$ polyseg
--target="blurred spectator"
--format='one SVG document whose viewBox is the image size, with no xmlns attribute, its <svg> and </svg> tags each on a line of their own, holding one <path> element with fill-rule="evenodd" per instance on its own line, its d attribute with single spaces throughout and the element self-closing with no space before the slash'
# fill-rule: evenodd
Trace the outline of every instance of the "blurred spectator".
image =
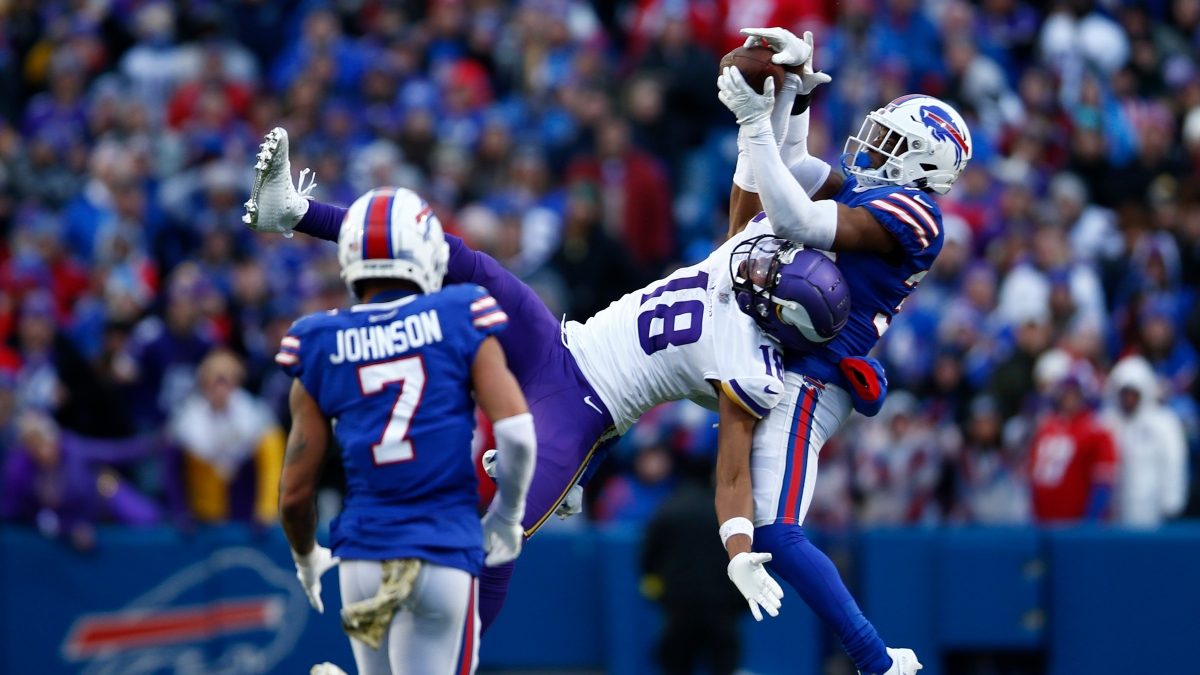
<svg viewBox="0 0 1200 675">
<path fill-rule="evenodd" d="M 1196 349 L 1185 339 L 1178 335 L 1174 320 L 1174 308 L 1160 297 L 1147 302 L 1140 314 L 1137 337 L 1141 353 L 1147 359 L 1158 375 L 1164 379 L 1167 388 L 1165 394 L 1168 398 L 1189 392 L 1195 383 L 1200 365 Z"/>
<path fill-rule="evenodd" d="M 16 392 L 17 382 L 12 372 L 0 367 L 0 462 L 4 459 L 8 448 L 15 447 L 17 440 L 17 430 L 16 426 L 17 406 Z"/>
<path fill-rule="evenodd" d="M 919 401 L 910 393 L 899 390 L 890 392 L 879 415 L 869 420 L 859 439 L 855 473 L 856 487 L 863 501 L 859 516 L 862 522 L 872 524 L 932 523 L 942 519 L 944 505 L 939 494 L 946 475 L 942 449 L 929 422 L 921 414 Z"/>
<path fill-rule="evenodd" d="M 956 506 L 954 517 L 972 523 L 999 525 L 1024 524 L 1030 522 L 1030 499 L 1021 454 L 1004 442 L 1002 421 L 995 401 L 984 394 L 972 400 L 965 427 L 963 443 L 957 454 L 955 470 Z"/>
<path fill-rule="evenodd" d="M 1122 242 L 1117 232 L 1115 215 L 1109 210 L 1090 204 L 1086 185 L 1075 175 L 1068 173 L 1060 173 L 1053 178 L 1049 185 L 1050 206 L 1057 221 L 1067 228 L 1070 247 L 1079 260 L 1093 263 L 1114 259 L 1122 253 Z"/>
<path fill-rule="evenodd" d="M 264 525 L 273 523 L 277 516 L 278 476 L 282 466 L 285 437 L 267 406 L 240 387 L 244 378 L 243 366 L 231 352 L 218 350 L 206 357 L 199 367 L 197 377 L 197 391 L 185 399 L 175 410 L 168 424 L 172 440 L 181 448 L 183 455 L 183 477 L 188 505 L 193 516 L 201 522 L 222 522 L 232 519 L 255 522 Z"/>
<path fill-rule="evenodd" d="M 1026 307 L 1047 307 L 1053 312 L 1062 316 L 1063 323 L 1084 322 L 1094 325 L 1103 325 L 1106 317 L 1105 297 L 1095 270 L 1075 260 L 1063 230 L 1055 226 L 1041 228 L 1034 234 L 1031 259 L 1020 264 L 1008 274 L 999 291 L 999 310 L 1003 316 L 1013 321 L 1027 312 Z M 1056 298 L 1056 291 L 1062 292 Z"/>
<path fill-rule="evenodd" d="M 1119 459 L 1114 507 L 1115 521 L 1121 524 L 1151 528 L 1178 514 L 1186 503 L 1188 483 L 1187 452 L 1183 428 L 1178 416 L 1160 402 L 1156 375 L 1145 360 L 1138 356 L 1130 356 L 1119 362 L 1114 368 L 1107 383 L 1103 419 L 1116 440 Z"/>
<path fill-rule="evenodd" d="M 1090 407 L 1088 398 L 1099 393 L 1094 374 L 1087 365 L 1076 361 L 1067 374 L 1052 387 L 1051 408 L 1038 425 L 1032 441 L 1029 460 L 1034 518 L 1041 523 L 1052 523 L 1107 520 L 1111 517 L 1110 505 L 1118 467 L 1118 458 L 1113 438 Z"/>
<path fill-rule="evenodd" d="M 33 524 L 48 538 L 62 537 L 81 550 L 91 549 L 95 543 L 95 524 L 103 518 L 130 525 L 152 525 L 160 522 L 161 515 L 157 506 L 135 491 L 115 472 L 106 468 L 96 468 L 86 460 L 88 441 L 64 435 L 49 417 L 35 412 L 26 412 L 17 421 L 17 443 L 4 459 L 3 487 L 0 491 L 0 519 Z"/>
<path fill-rule="evenodd" d="M 622 247 L 614 241 L 599 222 L 602 208 L 595 184 L 579 182 L 572 186 L 568 198 L 562 243 L 550 262 L 559 270 L 564 284 L 570 289 L 569 316 L 577 320 L 584 321 L 606 307 L 610 302 L 621 294 L 636 288 L 638 280 L 636 270 L 632 269 Z"/>
<path fill-rule="evenodd" d="M 600 187 L 604 209 L 602 219 L 606 232 L 624 245 L 635 263 L 645 270 L 658 269 L 674 252 L 673 220 L 670 197 L 670 186 L 660 164 L 653 158 L 635 147 L 631 141 L 629 124 L 619 118 L 602 121 L 597 131 L 596 149 L 593 155 L 578 158 L 569 170 L 569 181 L 587 180 Z"/>
<path fill-rule="evenodd" d="M 1021 411 L 1029 394 L 1034 390 L 1034 367 L 1039 357 L 1050 345 L 1050 329 L 1048 308 L 1035 302 L 1019 305 L 1016 317 L 1012 317 L 1015 325 L 1015 338 L 1012 352 L 998 364 L 991 376 L 988 391 L 993 396 L 1002 418 L 1008 420 Z"/>
<path fill-rule="evenodd" d="M 690 675 L 701 668 L 714 675 L 730 675 L 737 670 L 741 658 L 737 620 L 746 610 L 746 603 L 731 585 L 711 583 L 724 574 L 729 558 L 714 533 L 719 526 L 714 508 L 715 496 L 710 462 L 694 460 L 684 463 L 680 482 L 656 511 L 646 527 L 641 552 L 642 589 L 644 594 L 661 604 L 665 618 L 656 653 L 656 660 L 666 675 Z"/>
<path fill-rule="evenodd" d="M 194 265 L 177 267 L 169 281 L 164 318 L 151 317 L 143 320 L 135 329 L 131 353 L 138 367 L 138 395 L 136 408 L 142 428 L 154 428 L 162 424 L 170 411 L 174 410 L 192 388 L 196 368 L 214 343 L 205 327 L 202 304 L 213 291 Z"/>
<path fill-rule="evenodd" d="M 648 521 L 657 508 L 672 491 L 675 485 L 674 460 L 671 450 L 660 441 L 638 449 L 633 459 L 633 470 L 630 476 L 616 476 L 604 484 L 595 509 L 595 519 L 602 521 L 642 525 Z"/>
</svg>

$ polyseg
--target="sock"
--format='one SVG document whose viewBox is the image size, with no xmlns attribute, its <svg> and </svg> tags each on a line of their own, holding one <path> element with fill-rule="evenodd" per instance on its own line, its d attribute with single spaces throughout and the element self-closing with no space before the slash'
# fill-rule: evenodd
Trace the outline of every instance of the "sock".
<svg viewBox="0 0 1200 675">
<path fill-rule="evenodd" d="M 767 565 L 796 590 L 810 607 L 839 637 L 845 650 L 863 674 L 883 673 L 890 668 L 892 662 L 886 651 L 886 646 L 871 623 L 867 620 L 846 587 L 831 560 L 807 539 L 801 526 L 786 524 L 773 524 L 757 528 L 754 537 L 754 550 L 771 553 L 774 559 Z"/>
<path fill-rule="evenodd" d="M 334 242 L 338 240 L 339 233 L 342 221 L 348 209 L 327 204 L 310 199 L 308 210 L 295 227 L 296 231 L 318 238 Z"/>
<path fill-rule="evenodd" d="M 497 616 L 503 605 L 515 566 L 515 562 L 510 562 L 503 565 L 492 567 L 485 566 L 481 575 L 478 593 L 479 597 L 479 610 L 481 625 L 481 635 L 485 634 Z"/>
</svg>

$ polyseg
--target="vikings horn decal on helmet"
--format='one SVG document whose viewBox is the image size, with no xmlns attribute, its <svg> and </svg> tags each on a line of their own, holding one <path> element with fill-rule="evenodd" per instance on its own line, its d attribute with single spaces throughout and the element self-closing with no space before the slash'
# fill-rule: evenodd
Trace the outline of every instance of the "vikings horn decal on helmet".
<svg viewBox="0 0 1200 675">
<path fill-rule="evenodd" d="M 875 187 L 886 184 L 916 187 L 945 195 L 972 157 L 972 144 L 970 132 L 964 120 L 952 106 L 936 98 L 920 95 L 906 95 L 892 101 L 886 106 L 868 114 L 857 134 L 847 139 L 842 157 L 843 171 L 856 177 L 860 186 Z"/>
<path fill-rule="evenodd" d="M 376 188 L 359 197 L 351 206 L 344 217 L 338 240 L 338 254 L 342 279 L 353 290 L 355 282 L 366 279 L 399 279 L 414 282 L 425 294 L 440 290 L 448 261 L 449 251 L 440 222 L 427 203 L 413 191 L 403 188 Z"/>
<path fill-rule="evenodd" d="M 847 321 L 851 305 L 850 289 L 837 266 L 829 257 L 814 249 L 802 248 L 789 241 L 768 235 L 764 235 L 743 241 L 732 252 L 730 262 L 733 287 L 739 307 L 755 319 L 761 329 L 788 350 L 810 351 L 835 337 Z"/>
</svg>

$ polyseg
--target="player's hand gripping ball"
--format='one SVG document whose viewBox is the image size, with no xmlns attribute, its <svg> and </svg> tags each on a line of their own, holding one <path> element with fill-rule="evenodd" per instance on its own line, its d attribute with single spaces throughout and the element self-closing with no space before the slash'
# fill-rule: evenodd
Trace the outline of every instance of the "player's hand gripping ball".
<svg viewBox="0 0 1200 675">
<path fill-rule="evenodd" d="M 765 82 L 768 77 L 774 79 L 775 91 L 779 91 L 783 84 L 785 70 L 781 65 L 774 63 L 771 59 L 776 55 L 774 51 L 767 47 L 759 45 L 750 47 L 744 46 L 736 48 L 725 55 L 720 62 L 719 72 L 724 72 L 725 68 L 730 66 L 738 68 L 747 83 L 759 94 L 763 94 Z"/>
</svg>

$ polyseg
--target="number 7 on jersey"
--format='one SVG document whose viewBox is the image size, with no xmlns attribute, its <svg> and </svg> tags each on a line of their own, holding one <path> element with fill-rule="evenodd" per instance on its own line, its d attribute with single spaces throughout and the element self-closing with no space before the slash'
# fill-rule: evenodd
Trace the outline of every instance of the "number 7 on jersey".
<svg viewBox="0 0 1200 675">
<path fill-rule="evenodd" d="M 407 437 L 410 425 L 420 404 L 426 379 L 424 364 L 420 355 L 390 361 L 365 365 L 358 369 L 359 384 L 363 395 L 373 395 L 383 393 L 389 385 L 399 383 L 400 390 L 380 439 L 371 448 L 375 464 L 381 465 L 409 461 L 415 457 L 413 444 Z"/>
</svg>

